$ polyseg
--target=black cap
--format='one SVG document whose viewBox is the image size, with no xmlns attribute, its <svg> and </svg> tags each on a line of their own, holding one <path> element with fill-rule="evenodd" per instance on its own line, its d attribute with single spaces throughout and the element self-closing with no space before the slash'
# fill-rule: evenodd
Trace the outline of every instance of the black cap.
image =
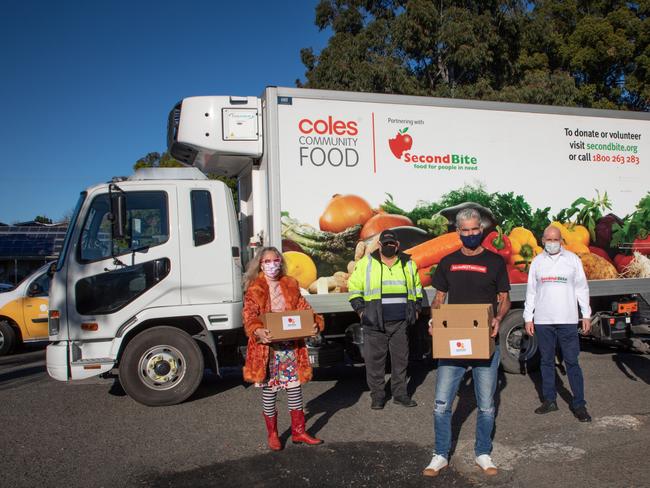
<svg viewBox="0 0 650 488">
<path fill-rule="evenodd" d="M 396 244 L 398 241 L 396 234 L 391 230 L 386 230 L 382 231 L 379 238 L 379 242 L 383 245 L 388 244 Z"/>
</svg>

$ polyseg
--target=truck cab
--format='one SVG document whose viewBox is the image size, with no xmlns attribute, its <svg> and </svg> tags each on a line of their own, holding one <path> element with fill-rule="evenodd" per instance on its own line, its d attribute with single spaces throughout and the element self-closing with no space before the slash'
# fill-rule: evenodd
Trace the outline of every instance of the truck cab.
<svg viewBox="0 0 650 488">
<path fill-rule="evenodd" d="M 81 193 L 53 278 L 50 299 L 47 366 L 50 376 L 62 381 L 87 378 L 119 368 L 120 381 L 126 392 L 136 400 L 149 405 L 175 404 L 187 398 L 198 386 L 205 366 L 217 370 L 216 351 L 218 342 L 228 342 L 229 333 L 239 329 L 242 300 L 239 237 L 232 195 L 228 187 L 220 181 L 211 180 L 195 168 L 149 168 L 137 170 L 134 175 L 95 186 Z"/>
</svg>

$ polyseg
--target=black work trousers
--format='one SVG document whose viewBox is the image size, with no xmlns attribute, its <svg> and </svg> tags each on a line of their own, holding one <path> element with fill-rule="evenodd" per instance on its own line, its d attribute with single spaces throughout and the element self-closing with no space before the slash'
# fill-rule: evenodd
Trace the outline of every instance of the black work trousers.
<svg viewBox="0 0 650 488">
<path fill-rule="evenodd" d="M 371 393 L 371 398 L 384 400 L 385 396 L 385 368 L 387 356 L 390 352 L 391 368 L 391 391 L 393 397 L 407 397 L 407 380 L 406 376 L 408 364 L 409 351 L 407 330 L 408 324 L 404 321 L 387 321 L 384 325 L 385 331 L 379 331 L 364 327 L 364 354 L 367 383 Z"/>
</svg>

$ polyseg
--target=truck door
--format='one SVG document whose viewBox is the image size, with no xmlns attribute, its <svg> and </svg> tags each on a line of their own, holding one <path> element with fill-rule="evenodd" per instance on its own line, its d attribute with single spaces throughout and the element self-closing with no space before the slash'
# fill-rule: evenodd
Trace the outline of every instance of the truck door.
<svg viewBox="0 0 650 488">
<path fill-rule="evenodd" d="M 26 296 L 22 300 L 23 313 L 29 337 L 23 337 L 23 341 L 36 340 L 43 340 L 48 338 L 48 298 L 50 283 L 50 278 L 46 272 L 34 278 L 27 286 Z"/>
<path fill-rule="evenodd" d="M 184 304 L 201 304 L 231 302 L 241 300 L 241 263 L 235 213 L 232 207 L 232 196 L 225 186 L 209 184 L 202 185 L 198 184 L 193 188 L 179 188 L 179 210 L 184 215 L 191 215 L 191 224 L 180 237 L 184 280 L 182 298 Z"/>
<path fill-rule="evenodd" d="M 180 263 L 178 257 L 178 233 L 171 230 L 178 227 L 176 186 L 158 183 L 154 185 L 125 184 L 123 189 L 126 209 L 126 234 L 120 238 L 113 238 L 112 229 L 110 196 L 107 192 L 89 195 L 88 201 L 74 256 L 69 260 L 67 309 L 70 340 L 112 339 L 120 327 L 145 308 L 179 304 Z"/>
</svg>

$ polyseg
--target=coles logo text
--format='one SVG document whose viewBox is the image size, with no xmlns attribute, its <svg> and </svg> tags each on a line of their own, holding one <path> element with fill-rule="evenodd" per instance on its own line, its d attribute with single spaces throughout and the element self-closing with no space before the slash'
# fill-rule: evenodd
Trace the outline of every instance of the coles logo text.
<svg viewBox="0 0 650 488">
<path fill-rule="evenodd" d="M 387 141 L 391 152 L 396 158 L 416 169 L 459 170 L 478 170 L 478 157 L 461 153 L 437 153 L 421 149 L 426 144 L 431 141 L 435 134 L 427 134 L 423 128 L 424 120 L 396 119 L 388 117 L 387 121 L 389 125 L 398 125 L 395 135 Z M 415 126 L 419 126 L 417 134 L 411 129 Z M 421 141 L 420 145 L 416 141 Z"/>
<path fill-rule="evenodd" d="M 299 161 L 300 166 L 310 166 L 355 167 L 359 162 L 359 154 L 357 149 L 359 129 L 357 121 L 336 117 L 332 115 L 326 115 L 321 117 L 308 117 L 300 119 L 298 123 Z"/>
</svg>

